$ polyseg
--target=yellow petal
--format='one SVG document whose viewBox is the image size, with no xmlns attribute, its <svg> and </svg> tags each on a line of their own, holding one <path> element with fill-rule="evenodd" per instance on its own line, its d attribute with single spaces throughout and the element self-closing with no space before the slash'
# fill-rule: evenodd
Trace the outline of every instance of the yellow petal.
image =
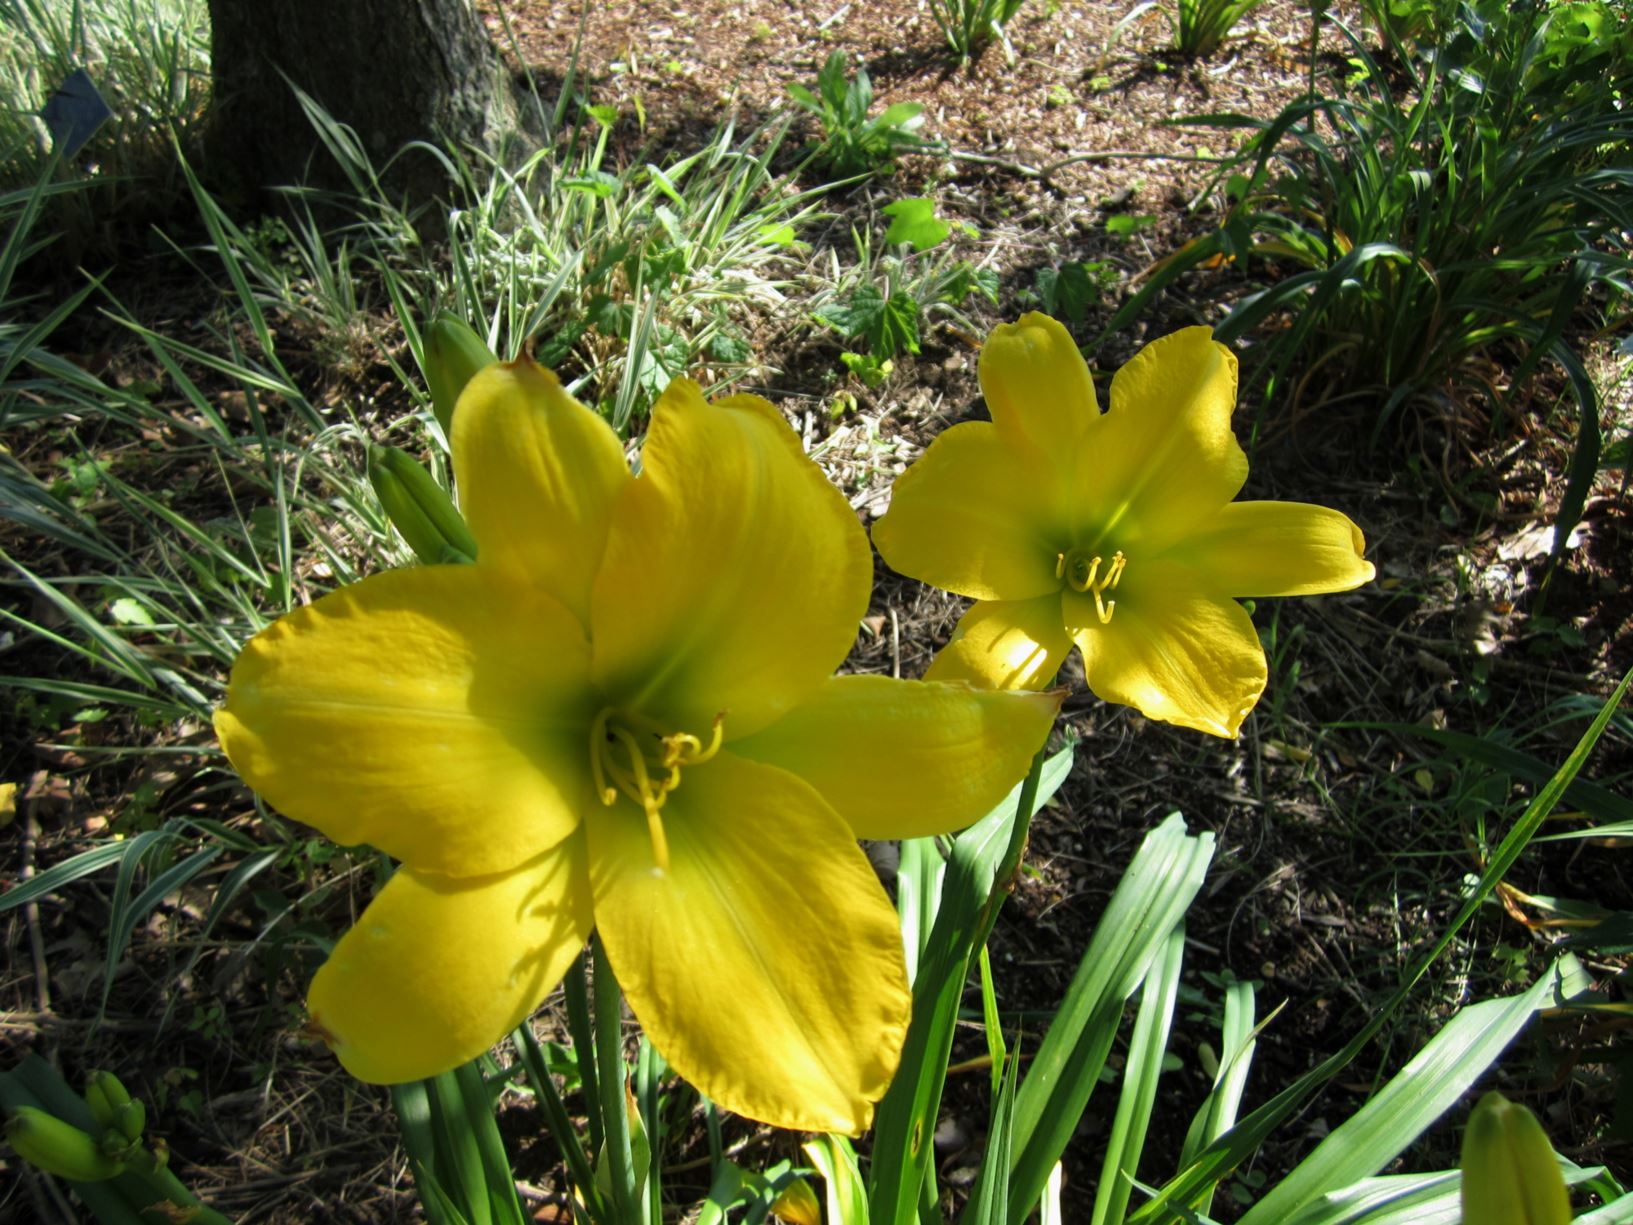
<svg viewBox="0 0 1633 1225">
<path fill-rule="evenodd" d="M 1133 546 L 1146 545 L 1149 551 L 1181 538 L 1237 496 L 1249 468 L 1230 426 L 1235 401 L 1237 362 L 1230 350 L 1212 340 L 1209 328 L 1193 327 L 1168 335 L 1144 347 L 1113 376 L 1109 410 L 1085 439 L 1078 471 L 1078 499 L 1086 529 L 1080 542 L 1089 552 L 1110 546 L 1128 551 L 1135 561 Z"/>
<path fill-rule="evenodd" d="M 1184 562 L 1217 592 L 1242 597 L 1309 595 L 1348 590 L 1372 580 L 1375 568 L 1363 559 L 1365 544 L 1361 531 L 1345 514 L 1319 505 L 1275 501 L 1237 502 L 1223 507 L 1204 527 L 1186 539 L 1168 555 Z"/>
<path fill-rule="evenodd" d="M 889 839 L 945 833 L 965 827 L 989 812 L 1025 773 L 1031 759 L 1046 738 L 1062 698 L 1058 693 L 1014 693 L 972 689 L 966 685 L 904 681 L 876 676 L 834 677 L 801 706 L 756 736 L 733 744 L 732 752 L 791 771 L 812 785 L 862 839 Z"/>
<path fill-rule="evenodd" d="M 872 565 L 865 535 L 846 500 L 802 451 L 797 436 L 771 405 L 758 397 L 735 395 L 710 406 L 695 383 L 676 378 L 657 404 L 642 455 L 642 473 L 616 507 L 604 565 L 594 587 L 592 617 L 595 678 L 610 703 L 636 709 L 677 730 L 705 733 L 715 716 L 725 711 L 727 739 L 752 733 L 786 712 L 831 674 L 853 645 L 871 591 Z"/>
<path fill-rule="evenodd" d="M 1070 529 L 1069 484 L 1055 467 L 1029 461 L 1025 452 L 1006 446 L 995 425 L 970 421 L 945 430 L 894 483 L 889 511 L 873 528 L 873 540 L 884 560 L 897 572 L 975 599 L 1023 600 L 1061 589 L 1055 571 L 1058 552 Z"/>
<path fill-rule="evenodd" d="M 656 872 L 645 817 L 628 800 L 587 822 L 597 927 L 616 975 L 646 1033 L 675 1070 L 719 1104 L 746 1117 L 786 1128 L 858 1134 L 865 1129 L 898 1064 L 911 1009 L 899 929 L 886 895 L 844 821 L 806 784 L 783 771 L 726 753 L 688 772 L 661 812 L 671 857 L 668 872 Z"/>
<path fill-rule="evenodd" d="M 480 563 L 524 579 L 560 599 L 583 622 L 588 622 L 589 592 L 605 546 L 613 501 L 632 479 L 617 435 L 603 419 L 568 395 L 552 372 L 526 360 L 492 365 L 476 374 L 461 395 L 453 423 L 452 453 L 462 509 L 478 543 Z"/>
<path fill-rule="evenodd" d="M 1051 317 L 1035 312 L 1023 315 L 1016 323 L 998 325 L 983 344 L 978 365 L 979 381 L 993 421 L 1009 445 L 1018 446 L 1050 462 L 1062 462 L 1068 471 L 1078 445 L 1099 415 L 1095 390 L 1085 360 L 1065 327 Z"/>
<path fill-rule="evenodd" d="M 576 838 L 504 874 L 459 880 L 401 868 L 337 944 L 313 980 L 308 1000 L 312 1018 L 347 1070 L 370 1083 L 398 1083 L 437 1075 L 482 1054 L 529 1016 L 557 983 L 589 934 L 591 912 L 581 838 Z"/>
<path fill-rule="evenodd" d="M 1249 615 L 1239 604 L 1202 588 L 1183 566 L 1154 560 L 1137 568 L 1131 564 L 1116 593 L 1109 623 L 1100 622 L 1092 599 L 1070 591 L 1063 601 L 1068 624 L 1083 655 L 1088 686 L 1101 700 L 1133 706 L 1147 717 L 1232 739 L 1264 689 L 1266 678 L 1265 656 Z"/>
<path fill-rule="evenodd" d="M 936 657 L 924 677 L 930 681 L 964 681 L 980 687 L 1004 689 L 1041 689 L 1051 684 L 1073 643 L 1064 625 L 1061 594 L 1050 594 L 1029 601 L 977 602 L 964 614 L 947 646 Z"/>
<path fill-rule="evenodd" d="M 376 575 L 283 617 L 249 642 L 234 665 L 225 706 L 215 714 L 216 731 L 235 768 L 272 806 L 347 845 L 369 843 L 419 869 L 466 877 L 509 869 L 564 839 L 576 827 L 588 783 L 588 648 L 576 619 L 547 595 L 512 586 L 481 565 L 413 568 Z"/>
</svg>

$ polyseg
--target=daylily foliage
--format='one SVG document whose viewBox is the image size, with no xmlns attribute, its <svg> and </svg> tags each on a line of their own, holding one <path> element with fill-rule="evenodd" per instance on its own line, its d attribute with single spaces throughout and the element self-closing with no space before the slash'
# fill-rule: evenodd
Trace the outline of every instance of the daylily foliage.
<svg viewBox="0 0 1633 1225">
<path fill-rule="evenodd" d="M 216 727 L 234 766 L 271 804 L 345 844 L 370 843 L 403 863 L 315 977 L 309 999 L 313 1020 L 354 1075 L 376 1083 L 420 1079 L 473 1058 L 532 1013 L 594 929 L 645 1031 L 674 1068 L 726 1108 L 784 1127 L 861 1132 L 898 1063 L 911 1005 L 895 912 L 856 841 L 953 831 L 983 815 L 1017 780 L 1052 725 L 1057 695 L 982 692 L 968 686 L 831 674 L 850 649 L 871 593 L 870 551 L 857 519 L 768 402 L 742 394 L 708 404 L 696 384 L 677 378 L 656 406 L 636 477 L 614 432 L 534 364 L 491 366 L 471 380 L 453 417 L 453 462 L 477 562 L 380 573 L 284 617 L 248 643 L 238 661 Z"/>
<path fill-rule="evenodd" d="M 1064 326 L 1033 312 L 995 329 L 982 350 L 978 375 L 993 421 L 960 423 L 943 432 L 895 484 L 889 513 L 874 526 L 873 539 L 887 563 L 900 572 L 976 600 L 928 672 L 927 679 L 959 679 L 1002 688 L 1038 688 L 1050 684 L 1074 644 L 1082 653 L 1088 687 L 1102 699 L 1137 707 L 1145 716 L 1232 738 L 1266 686 L 1266 660 L 1250 617 L 1234 598 L 1346 591 L 1373 578 L 1360 529 L 1340 512 L 1299 502 L 1235 502 L 1249 467 L 1229 425 L 1236 394 L 1237 359 L 1203 327 L 1188 328 L 1148 344 L 1112 378 L 1109 410 L 1101 413 L 1087 365 Z"/>
</svg>

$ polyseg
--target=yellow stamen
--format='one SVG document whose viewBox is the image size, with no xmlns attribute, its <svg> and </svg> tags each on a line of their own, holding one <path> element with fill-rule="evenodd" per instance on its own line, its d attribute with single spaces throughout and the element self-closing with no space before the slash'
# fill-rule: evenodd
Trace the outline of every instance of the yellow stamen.
<svg viewBox="0 0 1633 1225">
<path fill-rule="evenodd" d="M 613 806 L 621 793 L 637 804 L 645 815 L 657 871 L 668 871 L 670 850 L 660 813 L 670 793 L 680 786 L 682 767 L 702 764 L 713 758 L 722 747 L 724 712 L 715 717 L 708 745 L 697 736 L 684 732 L 664 734 L 659 725 L 641 715 L 608 708 L 595 717 L 591 732 L 591 763 L 594 782 L 603 805 Z"/>
<path fill-rule="evenodd" d="M 1126 556 L 1120 551 L 1115 553 L 1105 571 L 1101 574 L 1103 559 L 1100 555 L 1088 556 L 1083 551 L 1075 550 L 1057 555 L 1056 576 L 1065 579 L 1074 591 L 1094 596 L 1097 617 L 1103 625 L 1109 623 L 1117 601 L 1104 599 L 1105 592 L 1116 590 L 1126 566 Z"/>
<path fill-rule="evenodd" d="M 654 800 L 656 795 L 641 747 L 633 734 L 621 726 L 609 725 L 609 733 L 625 748 L 634 776 L 637 803 L 645 805 Z"/>
<path fill-rule="evenodd" d="M 608 738 L 607 723 L 611 713 L 610 710 L 604 710 L 596 718 L 592 725 L 591 734 L 591 760 L 593 779 L 601 802 L 605 807 L 615 804 L 618 794 L 617 789 L 608 785 L 606 771 L 604 767 L 605 744 Z"/>
<path fill-rule="evenodd" d="M 1126 560 L 1123 552 L 1119 551 L 1114 554 L 1112 563 L 1103 579 L 1093 587 L 1097 616 L 1102 624 L 1109 624 L 1116 605 L 1116 600 L 1102 601 L 1103 593 L 1107 590 L 1114 590 L 1118 584 L 1126 565 Z"/>
<path fill-rule="evenodd" d="M 646 805 L 646 812 L 649 834 L 652 845 L 655 864 L 659 873 L 668 872 L 670 862 L 667 838 L 659 813 L 662 801 Z"/>
</svg>

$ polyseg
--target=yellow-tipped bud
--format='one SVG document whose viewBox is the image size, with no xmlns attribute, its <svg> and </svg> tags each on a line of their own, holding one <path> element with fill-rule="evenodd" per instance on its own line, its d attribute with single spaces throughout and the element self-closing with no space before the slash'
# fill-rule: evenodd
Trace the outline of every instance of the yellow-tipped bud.
<svg viewBox="0 0 1633 1225">
<path fill-rule="evenodd" d="M 424 564 L 452 564 L 473 562 L 478 549 L 473 535 L 446 493 L 426 469 L 409 454 L 395 447 L 370 445 L 368 463 L 369 478 L 379 500 L 393 526 Z"/>
<path fill-rule="evenodd" d="M 454 408 L 461 392 L 474 374 L 499 359 L 466 322 L 445 312 L 431 322 L 424 331 L 424 372 L 432 400 L 433 411 L 445 434 L 449 435 Z"/>
<path fill-rule="evenodd" d="M 1535 1115 L 1523 1105 L 1507 1101 L 1500 1093 L 1489 1092 L 1480 1099 L 1470 1117 L 1461 1151 L 1461 1200 L 1464 1225 L 1566 1225 L 1571 1219 L 1569 1196 L 1552 1146 Z"/>
<path fill-rule="evenodd" d="M 815 1193 L 807 1182 L 802 1179 L 795 1179 L 781 1192 L 772 1205 L 771 1210 L 774 1215 L 793 1225 L 822 1225 L 822 1211 Z"/>
<path fill-rule="evenodd" d="M 94 1139 L 84 1131 L 44 1111 L 23 1105 L 15 1110 L 6 1125 L 6 1139 L 19 1156 L 45 1172 L 79 1182 L 99 1182 L 115 1177 L 124 1169 L 123 1163 L 104 1153 Z"/>
</svg>

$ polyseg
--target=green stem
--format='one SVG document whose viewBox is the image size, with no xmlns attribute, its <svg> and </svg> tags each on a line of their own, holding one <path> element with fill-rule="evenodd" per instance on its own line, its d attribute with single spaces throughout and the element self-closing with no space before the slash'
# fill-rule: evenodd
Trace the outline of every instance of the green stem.
<svg viewBox="0 0 1633 1225">
<path fill-rule="evenodd" d="M 606 1212 L 600 1191 L 595 1185 L 592 1167 L 557 1089 L 542 1051 L 532 1033 L 530 1023 L 524 1022 L 515 1032 L 514 1038 L 518 1052 L 545 1116 L 548 1129 L 559 1146 L 573 1186 L 588 1205 L 590 1218 L 598 1221 L 604 1219 Z"/>
<path fill-rule="evenodd" d="M 144 1146 L 139 1146 L 126 1165 L 126 1171 L 136 1176 L 152 1189 L 156 1201 L 167 1201 L 183 1210 L 181 1217 L 194 1225 L 232 1225 L 231 1219 L 204 1204 L 164 1165 L 160 1165 L 153 1153 Z"/>
<path fill-rule="evenodd" d="M 622 1225 L 637 1225 L 640 1217 L 631 1143 L 623 1044 L 620 989 L 598 936 L 592 936 L 595 1054 L 600 1091 L 599 1104 L 606 1143 L 602 1154 L 609 1172 L 615 1220 Z"/>
<path fill-rule="evenodd" d="M 605 1138 L 600 1116 L 596 1106 L 599 1100 L 598 1083 L 594 1053 L 595 1045 L 589 1006 L 585 956 L 581 951 L 564 977 L 563 984 L 570 1031 L 586 1106 L 590 1154 L 602 1152 Z"/>
</svg>

